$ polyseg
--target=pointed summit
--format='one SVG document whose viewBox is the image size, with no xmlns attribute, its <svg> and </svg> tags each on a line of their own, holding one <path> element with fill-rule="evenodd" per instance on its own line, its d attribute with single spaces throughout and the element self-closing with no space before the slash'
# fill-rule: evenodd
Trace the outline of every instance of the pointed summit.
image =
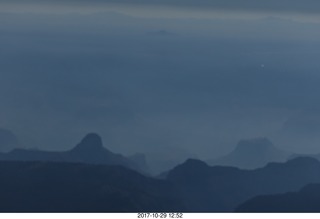
<svg viewBox="0 0 320 219">
<path fill-rule="evenodd" d="M 103 146 L 102 139 L 98 134 L 94 133 L 89 133 L 73 148 L 67 151 L 56 152 L 36 150 L 20 149 L 16 149 L 10 152 L 6 153 L 0 153 L 0 160 L 10 160 L 33 161 L 44 161 L 63 162 L 96 164 L 109 165 L 118 165 L 122 166 L 142 172 L 147 172 L 147 167 L 145 163 L 145 159 L 141 159 L 139 155 L 138 159 L 132 159 L 124 156 L 120 154 L 114 153 Z M 143 162 L 137 162 L 141 160 Z"/>
<path fill-rule="evenodd" d="M 100 151 L 105 149 L 103 146 L 102 140 L 100 136 L 98 134 L 94 133 L 90 133 L 86 135 L 81 141 L 73 150 L 81 151 L 83 152 L 87 152 Z"/>
<path fill-rule="evenodd" d="M 75 146 L 74 148 L 69 151 L 69 160 L 76 162 L 85 163 L 98 164 L 115 165 L 119 165 L 127 167 L 133 169 L 137 170 L 142 170 L 143 166 L 139 169 L 139 165 L 134 161 L 120 154 L 114 153 L 103 146 L 102 139 L 98 134 L 94 133 L 89 133 L 82 139 L 80 143 Z"/>
<path fill-rule="evenodd" d="M 98 134 L 94 133 L 90 133 L 88 134 L 82 139 L 81 143 L 86 144 L 92 144 L 90 143 L 94 144 L 103 146 L 102 145 L 102 140 L 100 136 Z"/>
</svg>

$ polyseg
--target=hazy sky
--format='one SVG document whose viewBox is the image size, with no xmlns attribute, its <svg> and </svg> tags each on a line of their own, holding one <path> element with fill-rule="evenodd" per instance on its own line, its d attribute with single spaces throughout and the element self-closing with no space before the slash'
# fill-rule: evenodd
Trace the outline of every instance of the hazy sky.
<svg viewBox="0 0 320 219">
<path fill-rule="evenodd" d="M 320 2 L 312 0 L 297 1 L 289 0 L 266 1 L 248 0 L 221 1 L 195 0 L 87 1 L 17 1 L 0 1 L 0 94 L 1 102 L 0 127 L 12 130 L 20 139 L 24 146 L 55 150 L 72 148 L 87 132 L 98 132 L 103 136 L 106 146 L 117 152 L 126 153 L 160 151 L 167 148 L 182 156 L 193 154 L 205 159 L 219 156 L 232 150 L 240 139 L 264 136 L 269 138 L 280 148 L 296 152 L 319 152 L 320 135 L 320 71 L 320 24 L 316 15 L 319 11 Z"/>
</svg>

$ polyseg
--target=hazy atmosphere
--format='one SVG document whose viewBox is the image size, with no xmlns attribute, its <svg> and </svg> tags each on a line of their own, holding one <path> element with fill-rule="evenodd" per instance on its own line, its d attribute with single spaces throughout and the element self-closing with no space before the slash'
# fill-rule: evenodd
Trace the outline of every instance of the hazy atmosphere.
<svg viewBox="0 0 320 219">
<path fill-rule="evenodd" d="M 206 0 L 138 1 L 125 0 L 61 1 L 30 1 L 0 0 L 0 98 L 1 102 L 0 129 L 12 131 L 18 140 L 14 147 L 59 151 L 72 149 L 88 132 L 100 133 L 105 147 L 117 153 L 131 155 L 137 152 L 145 154 L 150 165 L 156 159 L 165 159 L 180 162 L 191 157 L 207 160 L 219 157 L 232 151 L 240 140 L 264 137 L 269 139 L 277 148 L 294 153 L 320 153 L 320 35 L 319 2 L 308 0 L 301 1 L 271 0 L 262 3 L 255 0 L 213 1 Z"/>
</svg>

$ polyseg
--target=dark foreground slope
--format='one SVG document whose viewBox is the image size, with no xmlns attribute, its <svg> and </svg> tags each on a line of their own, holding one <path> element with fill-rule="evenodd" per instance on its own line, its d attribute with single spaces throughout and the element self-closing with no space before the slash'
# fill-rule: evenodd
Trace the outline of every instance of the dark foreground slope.
<svg viewBox="0 0 320 219">
<path fill-rule="evenodd" d="M 171 184 L 167 182 L 146 177 L 134 171 L 118 166 L 91 165 L 87 164 L 64 163 L 5 161 L 0 161 L 0 212 L 131 212 L 150 211 L 154 212 L 165 211 L 183 211 L 184 208 L 178 199 L 174 189 Z"/>
<path fill-rule="evenodd" d="M 233 211 L 237 206 L 245 201 L 258 195 L 284 193 L 284 192 L 297 191 L 307 184 L 315 182 L 320 182 L 320 162 L 312 158 L 297 158 L 284 163 L 272 163 L 263 168 L 252 170 L 242 170 L 231 167 L 218 167 L 220 166 L 211 167 L 200 161 L 196 160 L 189 160 L 169 172 L 166 179 L 175 184 L 182 196 L 182 199 L 188 210 L 192 212 L 224 212 Z"/>
<path fill-rule="evenodd" d="M 305 187 L 298 192 L 294 192 L 282 194 L 261 196 L 258 196 L 247 201 L 239 206 L 236 210 L 238 212 L 315 212 L 320 213 L 320 184 L 312 184 Z"/>
<path fill-rule="evenodd" d="M 137 157 L 131 158 L 118 154 L 112 152 L 103 146 L 102 140 L 100 136 L 94 133 L 92 133 L 85 136 L 82 141 L 69 151 L 57 152 L 41 151 L 37 150 L 15 149 L 8 153 L 0 153 L 0 160 L 25 161 L 41 161 L 64 162 L 70 162 L 83 163 L 96 164 L 115 165 L 119 165 L 142 172 L 147 172 L 147 168 L 145 162 L 142 158 L 137 159 Z"/>
</svg>

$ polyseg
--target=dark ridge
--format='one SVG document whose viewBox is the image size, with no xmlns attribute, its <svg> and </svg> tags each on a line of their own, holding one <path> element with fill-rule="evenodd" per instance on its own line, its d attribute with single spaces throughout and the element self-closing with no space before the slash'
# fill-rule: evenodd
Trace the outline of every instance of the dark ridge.
<svg viewBox="0 0 320 219">
<path fill-rule="evenodd" d="M 153 179 L 142 175 L 132 170 L 119 166 L 112 166 L 84 164 L 48 162 L 0 161 L 0 204 L 0 212 L 109 212 L 180 212 L 185 210 L 172 184 L 166 181 Z"/>
<path fill-rule="evenodd" d="M 292 192 L 280 194 L 273 195 L 269 195 L 257 196 L 249 200 L 238 206 L 235 210 L 237 212 L 261 212 L 259 213 L 275 212 L 273 213 L 280 212 L 284 213 L 293 212 L 306 213 L 306 212 L 310 213 L 312 212 L 316 213 L 320 213 L 320 184 L 309 184 L 297 192 Z"/>
<path fill-rule="evenodd" d="M 268 163 L 265 167 L 257 169 L 257 170 L 262 169 L 266 169 L 279 167 L 279 168 L 283 167 L 290 168 L 297 168 L 302 167 L 309 166 L 313 167 L 314 166 L 318 167 L 320 164 L 319 160 L 315 158 L 311 157 L 307 157 L 302 156 L 304 157 L 297 157 L 287 160 L 289 161 L 283 162 L 272 162 Z M 282 164 L 287 164 L 285 165 Z"/>
<path fill-rule="evenodd" d="M 190 160 L 176 167 L 167 173 L 167 180 L 174 183 L 179 192 L 182 196 L 186 206 L 190 212 L 229 212 L 234 210 L 237 206 L 245 201 L 258 195 L 269 195 L 281 193 L 297 191 L 309 183 L 320 183 L 320 162 L 315 159 L 309 158 L 298 158 L 284 163 L 273 163 L 261 168 L 253 170 L 243 170 L 232 167 L 215 166 L 211 167 L 200 161 Z"/>
<path fill-rule="evenodd" d="M 315 159 L 317 158 L 310 157 L 304 156 L 306 157 L 298 157 L 291 159 L 286 162 L 289 165 L 296 165 L 296 166 L 308 164 L 311 165 L 319 165 L 319 160 Z"/>
<path fill-rule="evenodd" d="M 185 166 L 187 168 L 208 168 L 209 166 L 203 161 L 196 159 L 188 159 L 180 166 Z"/>
<path fill-rule="evenodd" d="M 196 181 L 198 177 L 198 176 L 202 176 L 207 174 L 210 169 L 210 167 L 204 162 L 200 160 L 193 159 L 189 159 L 184 162 L 184 163 L 177 166 L 171 171 L 170 171 L 166 174 L 168 179 L 175 178 L 176 180 L 181 179 L 179 180 L 183 180 L 183 178 L 187 178 L 191 177 L 192 178 Z"/>
</svg>

